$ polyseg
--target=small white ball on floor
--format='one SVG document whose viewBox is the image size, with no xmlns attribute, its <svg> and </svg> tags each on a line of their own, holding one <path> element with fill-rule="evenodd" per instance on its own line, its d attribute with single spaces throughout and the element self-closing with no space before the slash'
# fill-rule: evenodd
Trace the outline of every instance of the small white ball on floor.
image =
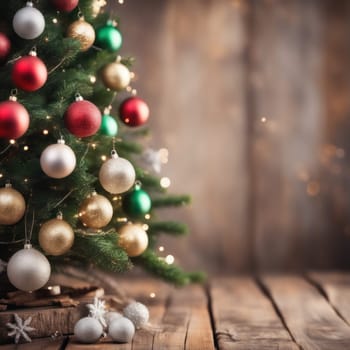
<svg viewBox="0 0 350 350">
<path fill-rule="evenodd" d="M 79 342 L 89 344 L 96 343 L 100 338 L 103 332 L 103 330 L 102 326 L 98 320 L 94 318 L 90 317 L 85 317 L 81 319 L 75 324 L 74 330 L 74 334 L 76 338 Z"/>
<path fill-rule="evenodd" d="M 149 317 L 149 313 L 148 309 L 144 304 L 137 302 L 132 302 L 124 308 L 123 312 L 125 317 L 132 321 L 136 328 L 137 329 L 141 328 L 143 326 L 148 323 Z"/>
<path fill-rule="evenodd" d="M 104 316 L 105 321 L 106 319 L 107 326 L 115 319 L 122 317 L 124 316 L 121 313 L 113 311 L 109 311 L 111 312 L 107 312 Z"/>
<path fill-rule="evenodd" d="M 113 319 L 109 325 L 108 330 L 108 334 L 112 339 L 113 341 L 121 343 L 127 343 L 131 342 L 135 333 L 135 328 L 133 323 L 128 319 L 124 317 L 118 317 Z"/>
</svg>

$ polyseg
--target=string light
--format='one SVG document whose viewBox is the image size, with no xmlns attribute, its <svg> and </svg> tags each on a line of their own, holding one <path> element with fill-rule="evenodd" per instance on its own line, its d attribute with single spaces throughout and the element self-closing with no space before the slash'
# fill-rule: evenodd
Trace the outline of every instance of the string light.
<svg viewBox="0 0 350 350">
<path fill-rule="evenodd" d="M 91 145 L 94 150 L 95 150 L 97 146 L 96 143 L 92 143 Z"/>
<path fill-rule="evenodd" d="M 124 223 L 128 221 L 129 220 L 125 217 L 118 217 L 116 221 L 119 222 Z"/>
<path fill-rule="evenodd" d="M 265 117 L 263 117 L 260 119 L 262 123 L 266 123 L 267 122 L 267 118 Z"/>
<path fill-rule="evenodd" d="M 126 89 L 127 92 L 131 92 L 132 89 L 129 85 Z"/>
<path fill-rule="evenodd" d="M 48 115 L 46 117 L 47 120 L 50 120 L 52 117 Z"/>
<path fill-rule="evenodd" d="M 3 174 L 1 172 L 0 174 L 0 178 L 3 178 Z"/>
<path fill-rule="evenodd" d="M 25 178 L 24 181 L 26 183 L 29 181 L 28 178 Z"/>
<path fill-rule="evenodd" d="M 106 161 L 107 160 L 107 156 L 106 155 L 102 155 L 101 158 L 102 161 Z"/>
<path fill-rule="evenodd" d="M 58 19 L 57 18 L 53 18 L 52 21 L 55 25 L 56 24 L 58 23 Z"/>
<path fill-rule="evenodd" d="M 148 220 L 152 217 L 151 216 L 150 214 L 146 214 L 145 217 L 146 220 Z"/>
<path fill-rule="evenodd" d="M 165 262 L 169 265 L 173 264 L 175 260 L 174 256 L 172 255 L 167 255 L 165 258 Z"/>
<path fill-rule="evenodd" d="M 24 151 L 28 151 L 29 150 L 29 146 L 25 145 L 23 148 Z"/>
<path fill-rule="evenodd" d="M 124 0 L 118 0 L 119 5 L 120 4 L 124 4 Z"/>
<path fill-rule="evenodd" d="M 143 224 L 142 227 L 146 232 L 149 228 L 150 227 L 146 224 Z"/>
<path fill-rule="evenodd" d="M 161 246 L 157 249 L 161 252 L 163 252 L 165 250 L 164 246 Z"/>
<path fill-rule="evenodd" d="M 13 145 L 17 142 L 13 139 L 10 139 L 9 142 L 12 146 Z"/>
<path fill-rule="evenodd" d="M 46 129 L 43 130 L 43 135 L 48 135 L 49 131 Z"/>
<path fill-rule="evenodd" d="M 168 188 L 171 184 L 171 182 L 169 178 L 167 177 L 162 177 L 160 181 L 160 186 L 163 188 Z"/>
<path fill-rule="evenodd" d="M 150 298 L 155 298 L 156 296 L 157 295 L 153 292 L 150 293 Z"/>
<path fill-rule="evenodd" d="M 90 76 L 90 82 L 94 84 L 95 82 L 96 84 L 96 79 L 97 81 L 96 76 Z"/>
</svg>

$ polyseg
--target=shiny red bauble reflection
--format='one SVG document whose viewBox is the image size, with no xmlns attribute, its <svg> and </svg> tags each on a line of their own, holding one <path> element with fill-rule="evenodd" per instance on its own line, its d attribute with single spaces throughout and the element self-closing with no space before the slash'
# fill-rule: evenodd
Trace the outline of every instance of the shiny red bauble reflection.
<svg viewBox="0 0 350 350">
<path fill-rule="evenodd" d="M 76 8 L 79 2 L 79 0 L 51 0 L 51 2 L 56 9 L 60 11 L 69 12 L 70 12 L 75 8 Z"/>
<path fill-rule="evenodd" d="M 30 119 L 27 111 L 23 105 L 15 101 L 5 101 L 0 103 L 0 138 L 12 139 L 16 139 L 22 136 L 27 130 L 29 126 Z"/>
<path fill-rule="evenodd" d="M 130 97 L 122 102 L 119 109 L 119 114 L 120 118 L 126 125 L 134 127 L 140 126 L 146 123 L 149 117 L 149 112 L 150 114 L 149 108 L 145 101 L 138 97 Z"/>
<path fill-rule="evenodd" d="M 25 91 L 35 91 L 41 88 L 45 83 L 47 79 L 47 69 L 45 65 L 42 60 L 35 56 L 28 55 L 17 60 L 13 67 L 12 72 L 12 78 L 13 82 L 16 87 Z"/>
<path fill-rule="evenodd" d="M 94 135 L 98 131 L 100 127 L 102 118 L 101 113 L 95 105 L 89 101 L 85 100 L 81 100 L 72 103 L 68 108 L 65 113 L 64 118 L 65 125 L 69 132 L 78 137 L 85 137 Z"/>
<path fill-rule="evenodd" d="M 3 33 L 0 32 L 0 62 L 3 63 L 7 58 L 10 53 L 11 49 L 11 43 L 7 36 Z"/>
</svg>

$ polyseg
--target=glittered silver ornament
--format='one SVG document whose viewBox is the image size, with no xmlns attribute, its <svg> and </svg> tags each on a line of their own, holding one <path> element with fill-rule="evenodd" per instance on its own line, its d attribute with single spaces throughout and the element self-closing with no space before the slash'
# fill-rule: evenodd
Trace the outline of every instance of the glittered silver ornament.
<svg viewBox="0 0 350 350">
<path fill-rule="evenodd" d="M 147 307 L 143 304 L 135 301 L 126 306 L 123 311 L 125 317 L 132 321 L 136 328 L 137 329 L 141 328 L 143 326 L 148 323 L 149 317 L 149 311 Z"/>
<path fill-rule="evenodd" d="M 109 311 L 111 312 L 107 312 L 104 316 L 104 318 L 107 324 L 107 326 L 114 320 L 118 318 L 122 317 L 124 316 L 120 313 L 115 311 Z"/>
<path fill-rule="evenodd" d="M 136 175 L 133 165 L 127 160 L 118 156 L 116 151 L 114 149 L 111 154 L 111 158 L 104 163 L 100 169 L 99 176 L 99 180 L 103 188 L 108 192 L 114 194 L 120 194 L 125 192 L 131 188 L 134 184 Z"/>
<path fill-rule="evenodd" d="M 26 4 L 26 6 L 17 11 L 13 19 L 13 28 L 17 35 L 24 39 L 31 40 L 36 38 L 40 36 L 43 32 L 45 28 L 45 20 L 43 14 L 37 9 L 33 7 L 33 2 L 29 1 Z"/>
<path fill-rule="evenodd" d="M 42 169 L 44 173 L 50 177 L 58 179 L 66 177 L 72 173 L 76 165 L 76 159 L 75 155 L 73 151 L 69 146 L 65 145 L 64 140 L 60 139 L 57 144 L 49 145 L 42 153 L 40 159 L 40 164 Z"/>
<path fill-rule="evenodd" d="M 113 320 L 109 325 L 108 330 L 108 334 L 112 339 L 113 341 L 121 343 L 130 343 L 132 340 L 135 333 L 135 327 L 133 323 L 127 318 L 124 317 L 114 318 Z"/>
<path fill-rule="evenodd" d="M 74 334 L 77 340 L 82 343 L 91 344 L 97 342 L 101 336 L 103 332 L 103 330 L 102 326 L 98 320 L 94 318 L 90 317 L 85 317 L 81 319 L 75 324 L 74 330 Z"/>
<path fill-rule="evenodd" d="M 49 262 L 45 256 L 40 252 L 32 247 L 30 244 L 26 244 L 23 249 L 16 252 L 10 259 L 7 266 L 7 275 L 10 282 L 18 289 L 24 291 L 33 291 L 42 287 L 46 284 L 50 277 L 51 269 Z"/>
</svg>

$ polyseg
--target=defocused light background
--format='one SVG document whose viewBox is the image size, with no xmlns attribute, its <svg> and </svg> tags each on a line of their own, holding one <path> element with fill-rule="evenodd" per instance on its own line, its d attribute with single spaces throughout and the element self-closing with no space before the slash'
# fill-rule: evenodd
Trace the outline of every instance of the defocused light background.
<svg viewBox="0 0 350 350">
<path fill-rule="evenodd" d="M 153 135 L 147 144 L 156 150 L 163 147 L 169 149 L 169 163 L 163 167 L 161 175 L 171 178 L 170 192 L 191 194 L 194 200 L 191 208 L 164 212 L 165 217 L 182 219 L 190 225 L 191 235 L 182 239 L 162 238 L 163 255 L 171 254 L 184 266 L 192 268 L 200 267 L 209 271 L 289 270 L 316 268 L 342 268 L 350 266 L 350 4 L 348 0 L 240 0 L 125 0 L 123 6 L 115 2 L 114 13 L 121 16 L 120 28 L 124 36 L 124 44 L 121 55 L 134 55 L 136 79 L 133 85 L 152 108 L 151 125 Z"/>
</svg>

